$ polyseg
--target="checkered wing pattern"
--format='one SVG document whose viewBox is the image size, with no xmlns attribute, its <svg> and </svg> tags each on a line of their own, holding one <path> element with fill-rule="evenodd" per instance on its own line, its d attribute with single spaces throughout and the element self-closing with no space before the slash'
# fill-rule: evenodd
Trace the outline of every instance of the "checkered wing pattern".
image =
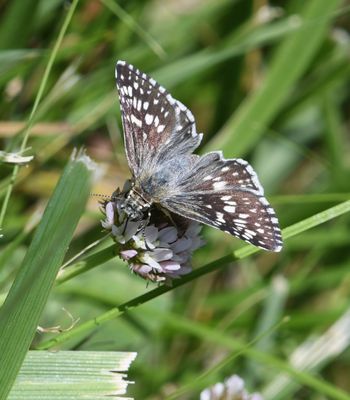
<svg viewBox="0 0 350 400">
<path fill-rule="evenodd" d="M 126 152 L 129 166 L 134 177 L 140 177 L 145 169 L 148 175 L 169 159 L 169 154 L 179 156 L 192 153 L 199 145 L 203 135 L 196 133 L 195 121 L 192 114 L 183 104 L 176 100 L 161 86 L 153 79 L 124 61 L 118 61 L 116 68 L 116 81 L 119 94 Z"/>
<path fill-rule="evenodd" d="M 192 154 L 201 142 L 202 135 L 197 133 L 193 115 L 185 106 L 175 99 L 161 86 L 154 80 L 131 65 L 119 60 L 116 67 L 116 77 L 119 94 L 127 159 L 133 176 L 132 196 L 128 197 L 129 207 L 134 210 L 139 206 L 140 201 L 133 198 L 139 196 L 142 204 L 158 204 L 163 208 L 181 216 L 201 222 L 229 233 L 266 250 L 279 251 L 282 246 L 281 233 L 276 215 L 264 196 L 264 191 L 253 168 L 245 161 L 240 159 L 223 159 L 221 152 L 212 152 L 200 157 Z"/>
<path fill-rule="evenodd" d="M 185 176 L 177 189 L 177 193 L 163 200 L 161 205 L 171 211 L 186 217 L 206 224 L 231 234 L 254 245 L 270 251 L 280 251 L 282 247 L 282 239 L 277 217 L 264 195 L 263 189 L 254 170 L 246 161 L 239 159 L 233 159 L 225 160 L 219 152 L 214 152 L 198 158 L 190 172 Z"/>
</svg>

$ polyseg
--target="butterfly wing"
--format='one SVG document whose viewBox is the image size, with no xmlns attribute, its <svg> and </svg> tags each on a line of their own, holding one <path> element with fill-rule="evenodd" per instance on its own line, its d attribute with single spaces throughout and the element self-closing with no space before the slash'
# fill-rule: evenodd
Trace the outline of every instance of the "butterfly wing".
<svg viewBox="0 0 350 400">
<path fill-rule="evenodd" d="M 164 198 L 161 202 L 162 206 L 177 214 L 206 224 L 231 234 L 254 245 L 270 251 L 280 251 L 282 247 L 282 240 L 279 225 L 274 211 L 264 196 L 263 189 L 253 169 L 246 161 L 239 159 L 225 160 L 219 152 L 214 152 L 198 158 L 194 165 L 170 197 Z"/>
<path fill-rule="evenodd" d="M 147 170 L 148 175 L 169 158 L 169 152 L 178 156 L 192 153 L 199 145 L 203 135 L 196 133 L 195 121 L 192 114 L 183 104 L 176 100 L 160 85 L 156 81 L 124 61 L 118 61 L 116 67 L 116 81 L 119 94 L 126 152 L 129 166 L 134 177 L 136 178 L 142 175 L 142 171 Z"/>
<path fill-rule="evenodd" d="M 225 160 L 219 152 L 209 153 L 201 157 L 191 154 L 199 145 L 203 135 L 196 133 L 195 121 L 192 114 L 183 104 L 176 100 L 161 86 L 154 80 L 131 65 L 119 60 L 116 67 L 116 77 L 119 94 L 127 159 L 136 184 L 141 195 L 148 198 L 149 203 L 158 203 L 163 207 L 183 217 L 199 221 L 227 232 L 266 250 L 279 251 L 283 245 L 278 221 L 273 210 L 266 199 L 256 174 L 248 163 L 240 159 Z"/>
</svg>

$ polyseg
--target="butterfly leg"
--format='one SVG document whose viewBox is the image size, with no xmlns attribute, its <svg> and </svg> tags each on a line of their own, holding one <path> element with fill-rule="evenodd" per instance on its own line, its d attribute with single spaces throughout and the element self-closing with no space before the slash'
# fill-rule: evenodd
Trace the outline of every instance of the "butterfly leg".
<svg viewBox="0 0 350 400">
<path fill-rule="evenodd" d="M 142 232 L 142 236 L 144 240 L 145 244 L 147 250 L 152 251 L 152 250 L 147 243 L 147 239 L 145 234 L 145 230 L 149 223 L 151 218 L 151 210 L 149 209 L 148 208 L 147 217 L 146 219 L 141 221 L 142 222 L 136 233 L 138 234 L 138 233 Z"/>
<path fill-rule="evenodd" d="M 126 217 L 124 228 L 122 234 L 123 236 L 125 234 L 127 225 L 129 221 L 130 217 L 128 215 L 127 218 Z"/>
<path fill-rule="evenodd" d="M 162 207 L 161 210 L 169 220 L 171 224 L 175 227 L 178 233 L 178 238 L 182 238 L 185 234 L 186 230 L 186 226 L 184 226 L 184 222 L 187 223 L 188 221 L 188 219 L 184 218 L 181 219 L 177 218 L 178 219 L 177 222 L 174 218 L 174 217 L 178 217 L 176 214 L 170 213 L 167 209 Z"/>
</svg>

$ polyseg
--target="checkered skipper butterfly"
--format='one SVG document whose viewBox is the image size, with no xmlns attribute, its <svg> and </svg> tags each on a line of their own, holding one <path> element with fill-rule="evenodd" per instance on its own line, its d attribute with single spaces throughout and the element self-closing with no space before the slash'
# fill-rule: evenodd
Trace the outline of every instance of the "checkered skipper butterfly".
<svg viewBox="0 0 350 400">
<path fill-rule="evenodd" d="M 206 224 L 224 231 L 266 250 L 279 252 L 283 246 L 279 225 L 275 213 L 264 196 L 264 191 L 253 168 L 243 159 L 224 159 L 221 152 L 211 152 L 201 156 L 192 153 L 201 143 L 202 135 L 197 133 L 193 115 L 183 104 L 176 100 L 162 87 L 156 81 L 124 61 L 118 61 L 116 68 L 116 81 L 119 94 L 127 160 L 132 174 L 131 187 L 124 195 L 124 209 L 130 220 L 136 221 L 144 219 L 151 211 L 151 207 L 156 206 L 166 212 L 170 212 Z"/>
</svg>

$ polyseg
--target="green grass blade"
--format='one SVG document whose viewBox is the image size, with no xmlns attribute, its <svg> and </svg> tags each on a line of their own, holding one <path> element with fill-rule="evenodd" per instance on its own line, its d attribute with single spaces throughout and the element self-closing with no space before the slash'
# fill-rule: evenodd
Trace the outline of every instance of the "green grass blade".
<svg viewBox="0 0 350 400">
<path fill-rule="evenodd" d="M 313 193 L 315 194 L 299 195 L 291 195 L 271 196 L 270 198 L 273 204 L 277 204 L 282 205 L 286 204 L 289 205 L 302 204 L 315 203 L 340 202 L 345 201 L 350 199 L 350 193 Z"/>
<path fill-rule="evenodd" d="M 342 203 L 321 212 L 315 215 L 288 227 L 283 230 L 283 238 L 287 239 L 307 230 L 319 225 L 319 224 L 333 219 L 337 217 L 350 211 L 350 200 L 349 200 Z"/>
<path fill-rule="evenodd" d="M 311 0 L 305 3 L 304 9 L 300 16 L 301 25 L 300 29 L 280 43 L 264 81 L 259 89 L 245 101 L 238 111 L 230 118 L 222 129 L 208 145 L 206 150 L 216 150 L 225 147 L 228 156 L 244 154 L 251 149 L 259 137 L 263 135 L 266 127 L 278 113 L 288 96 L 292 91 L 296 81 L 302 76 L 322 42 L 326 31 L 331 21 L 331 17 L 341 1 L 337 0 L 332 1 L 326 0 Z"/>
<path fill-rule="evenodd" d="M 127 25 L 131 29 L 140 37 L 159 58 L 163 59 L 166 57 L 166 53 L 160 44 L 145 30 L 126 12 L 123 9 L 118 3 L 110 0 L 99 0 L 107 7 Z"/>
<path fill-rule="evenodd" d="M 14 385 L 7 400 L 68 400 L 72 399 L 97 400 L 103 400 L 110 396 L 114 399 L 126 399 L 124 396 L 129 382 L 125 380 L 125 372 L 129 369 L 131 362 L 136 358 L 136 353 L 122 352 L 86 351 L 63 351 L 59 352 L 35 351 L 29 351 L 20 370 Z"/>
<path fill-rule="evenodd" d="M 71 265 L 66 268 L 62 269 L 57 277 L 56 282 L 57 285 L 61 284 L 71 279 L 76 276 L 100 265 L 114 257 L 115 257 L 115 244 L 108 247 L 93 254 L 87 256 L 82 260 L 75 263 Z"/>
<path fill-rule="evenodd" d="M 83 211 L 88 197 L 93 173 L 92 169 L 94 165 L 86 155 L 80 155 L 68 164 L 49 202 L 16 278 L 3 306 L 0 310 L 0 353 L 1 357 L 0 370 L 0 398 L 5 398 L 11 387 L 35 333 L 43 309 L 79 219 Z"/>
</svg>

